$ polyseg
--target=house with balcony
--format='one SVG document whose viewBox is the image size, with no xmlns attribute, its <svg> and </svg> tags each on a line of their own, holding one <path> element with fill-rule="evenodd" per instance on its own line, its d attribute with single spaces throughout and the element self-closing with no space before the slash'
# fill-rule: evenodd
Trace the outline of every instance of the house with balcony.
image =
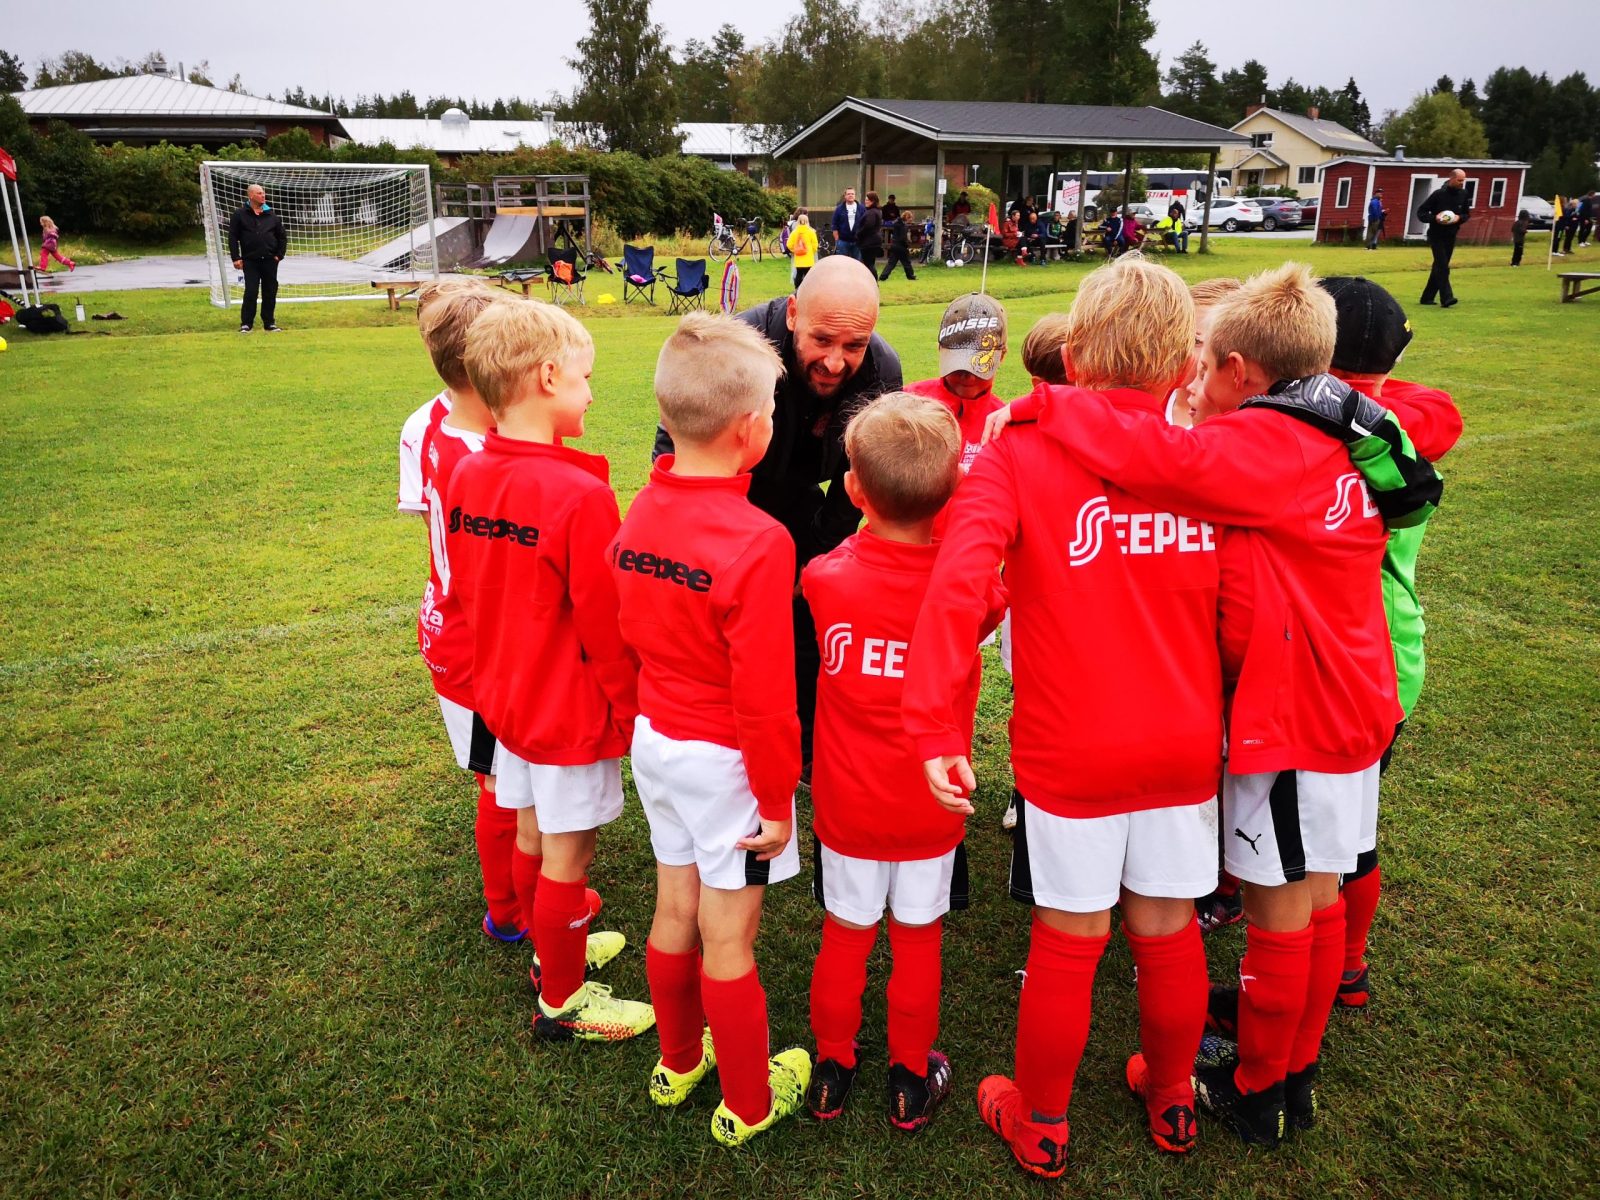
<svg viewBox="0 0 1600 1200">
<path fill-rule="evenodd" d="M 1249 145 L 1229 150 L 1234 189 L 1241 195 L 1249 187 L 1269 188 L 1294 187 L 1302 199 L 1318 197 L 1321 191 L 1319 168 L 1336 157 L 1386 157 L 1386 150 L 1337 122 L 1322 119 L 1316 106 L 1301 115 L 1258 104 L 1250 106 L 1244 118 L 1231 127 L 1233 132 L 1249 137 Z"/>
</svg>

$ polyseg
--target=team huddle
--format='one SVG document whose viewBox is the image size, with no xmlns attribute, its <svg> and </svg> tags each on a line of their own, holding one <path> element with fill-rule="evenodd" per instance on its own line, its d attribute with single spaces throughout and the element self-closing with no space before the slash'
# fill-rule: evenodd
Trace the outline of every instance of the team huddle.
<svg viewBox="0 0 1600 1200">
<path fill-rule="evenodd" d="M 664 432 L 648 482 L 622 518 L 604 459 L 580 451 L 595 350 L 585 327 L 558 306 L 510 299 L 475 280 L 438 283 L 421 296 L 419 329 L 445 389 L 407 421 L 400 443 L 400 508 L 426 515 L 431 556 L 418 636 L 458 765 L 478 778 L 476 836 L 489 938 L 532 942 L 535 1037 L 608 1043 L 657 1030 L 661 1057 L 643 1086 L 658 1106 L 680 1105 L 714 1068 L 721 1090 L 711 1135 L 736 1146 L 803 1109 L 823 1121 L 842 1113 L 857 1077 L 868 958 L 884 923 L 893 960 L 887 985 L 888 1117 L 899 1130 L 921 1130 L 952 1089 L 952 1065 L 939 1048 L 942 920 L 968 898 L 964 836 L 976 784 L 970 759 L 985 644 L 998 631 L 1014 684 L 1009 749 L 1015 784 L 1010 894 L 1033 909 L 1012 1073 L 979 1082 L 977 1109 L 1025 1171 L 1051 1179 L 1066 1172 L 1072 1085 L 1087 1042 L 1094 977 L 1119 912 L 1137 971 L 1140 1043 L 1125 1072 L 1158 1149 L 1182 1155 L 1198 1145 L 1197 1109 L 1247 1143 L 1269 1147 L 1316 1122 L 1318 1059 L 1332 1009 L 1367 1003 L 1366 939 L 1378 903 L 1378 779 L 1423 681 L 1422 612 L 1415 585 L 1418 544 L 1443 487 L 1432 465 L 1460 436 L 1460 416 L 1447 393 L 1389 377 L 1412 333 L 1394 298 L 1364 278 L 1314 279 L 1303 265 L 1187 287 L 1170 269 L 1129 254 L 1085 276 L 1068 313 L 1045 316 L 1023 343 L 1033 391 L 1005 406 L 992 389 L 1008 345 L 1004 307 L 982 294 L 958 298 L 940 323 L 939 377 L 853 405 L 844 432 L 843 496 L 865 522 L 835 548 L 799 563 L 791 530 L 752 501 L 750 473 L 774 445 L 774 397 L 792 357 L 748 322 L 701 313 L 684 317 L 662 346 L 653 382 Z M 809 999 L 814 1048 L 771 1050 L 755 947 L 765 889 L 800 874 L 795 794 L 809 782 L 814 892 L 824 911 Z M 623 813 L 622 755 L 628 755 L 657 865 L 656 907 L 644 955 L 650 1002 L 622 999 L 593 977 L 626 946 L 621 933 L 590 930 L 604 903 L 590 885 L 599 830 Z M 1237 982 L 1210 986 L 1201 932 L 1244 916 L 1248 930 Z M 802 607 L 816 629 L 815 722 L 797 697 L 795 628 Z"/>
</svg>

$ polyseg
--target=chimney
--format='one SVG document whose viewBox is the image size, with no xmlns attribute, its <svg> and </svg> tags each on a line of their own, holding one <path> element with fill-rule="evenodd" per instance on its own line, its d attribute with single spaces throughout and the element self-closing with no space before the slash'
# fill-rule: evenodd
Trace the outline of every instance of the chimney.
<svg viewBox="0 0 1600 1200">
<path fill-rule="evenodd" d="M 1404 160 L 1406 148 L 1404 144 L 1397 144 L 1393 150 L 1393 157 L 1397 160 Z"/>
<path fill-rule="evenodd" d="M 1247 105 L 1245 116 L 1248 117 L 1266 108 L 1265 99 L 1263 95 L 1261 102 L 1251 104 Z"/>
<path fill-rule="evenodd" d="M 547 145 L 556 140 L 555 121 L 556 115 L 554 110 L 542 110 L 541 114 L 544 128 L 544 140 Z"/>
<path fill-rule="evenodd" d="M 1319 119 L 1320 113 L 1319 107 L 1315 106 L 1310 106 L 1307 110 L 1307 114 L 1308 118 L 1314 121 Z"/>
</svg>

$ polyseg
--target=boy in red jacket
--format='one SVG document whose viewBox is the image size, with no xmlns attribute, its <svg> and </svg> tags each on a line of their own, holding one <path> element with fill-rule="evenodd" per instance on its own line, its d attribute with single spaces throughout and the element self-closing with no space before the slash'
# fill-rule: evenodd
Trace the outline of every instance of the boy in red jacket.
<svg viewBox="0 0 1600 1200">
<path fill-rule="evenodd" d="M 951 1064 L 933 1045 L 938 1032 L 943 914 L 968 902 L 963 816 L 931 803 L 915 748 L 905 733 L 900 712 L 906 652 L 935 560 L 934 523 L 960 480 L 961 433 L 953 414 L 935 400 L 892 392 L 863 409 L 846 428 L 846 449 L 853 467 L 843 478 L 852 502 L 867 515 L 867 527 L 803 570 L 802 587 L 817 621 L 823 665 L 820 672 L 812 791 L 817 845 L 815 891 L 826 912 L 811 988 L 811 1021 L 818 1052 L 806 1103 L 813 1116 L 826 1120 L 841 1114 L 857 1073 L 856 1043 L 868 962 L 886 906 L 894 967 L 888 983 L 889 1109 L 891 1123 L 907 1132 L 923 1128 L 950 1088 Z M 957 712 L 969 744 L 981 680 L 981 656 L 972 642 Z M 1004 607 L 997 576 L 991 578 L 990 605 L 979 633 L 987 637 Z"/>
<path fill-rule="evenodd" d="M 964 472 L 969 469 L 982 444 L 985 419 L 1003 404 L 993 393 L 993 384 L 1007 351 L 1007 326 L 1004 306 L 987 294 L 973 293 L 956 298 L 947 307 L 941 319 L 938 341 L 940 377 L 908 384 L 905 391 L 939 401 L 957 418 L 963 442 L 959 465 Z"/>
<path fill-rule="evenodd" d="M 1027 1172 L 1054 1179 L 1065 1172 L 1071 1088 L 1088 1036 L 1094 974 L 1110 935 L 1110 909 L 1119 903 L 1138 972 L 1141 1053 L 1128 1061 L 1128 1084 L 1145 1105 L 1152 1138 L 1161 1149 L 1182 1154 L 1196 1143 L 1190 1070 L 1205 1020 L 1205 960 L 1192 902 L 1215 883 L 1216 791 L 1222 763 L 1221 683 L 1216 634 L 1218 570 L 1212 526 L 1140 501 L 1085 468 L 1038 424 L 1020 424 L 982 452 L 952 502 L 949 523 L 912 641 L 904 694 L 904 718 L 934 795 L 955 812 L 970 812 L 973 781 L 960 706 L 994 571 L 1001 560 L 1016 630 L 1011 755 L 1019 801 L 1011 870 L 1011 895 L 1034 908 L 1031 941 L 1018 1015 L 1015 1080 L 993 1075 L 979 1084 L 979 1110 Z M 1101 403 L 1131 423 L 1164 426 L 1163 399 L 1192 350 L 1192 304 L 1180 278 L 1166 268 L 1131 256 L 1087 276 L 1076 297 L 1065 349 L 1069 377 L 1095 393 L 1063 388 L 1049 391 L 1044 409 Z M 1127 311 L 1138 311 L 1148 336 L 1129 337 L 1123 328 Z"/>
<path fill-rule="evenodd" d="M 1226 870 L 1244 880 L 1248 946 L 1241 964 L 1237 1047 L 1209 1042 L 1195 1070 L 1203 1105 L 1247 1142 L 1274 1147 L 1290 1122 L 1306 1128 L 1314 1121 L 1316 1064 L 1344 958 L 1344 911 L 1338 876 L 1355 869 L 1365 810 L 1376 806 L 1378 764 L 1400 714 L 1379 573 L 1387 539 L 1385 523 L 1340 439 L 1278 408 L 1284 401 L 1344 389 L 1326 376 L 1336 338 L 1335 304 L 1300 263 L 1257 275 L 1219 305 L 1198 366 L 1194 430 L 1129 419 L 1103 401 L 1047 407 L 1040 421 L 1082 463 L 1146 499 L 1222 524 L 1220 645 L 1230 695 L 1223 819 Z"/>
<path fill-rule="evenodd" d="M 543 977 L 532 1027 L 539 1038 L 611 1041 L 633 1037 L 654 1023 L 650 1005 L 614 999 L 606 986 L 585 981 L 587 928 L 594 912 L 585 887 L 599 828 L 622 813 L 620 762 L 636 711 L 636 666 L 617 630 L 616 595 L 603 555 L 619 521 L 605 459 L 568 449 L 562 441 L 583 436 L 593 345 L 580 323 L 556 306 L 537 303 L 490 306 L 467 331 L 464 359 L 469 379 L 496 421 L 480 452 L 458 463 L 446 493 L 445 544 L 456 592 L 471 635 L 476 709 L 499 742 L 496 803 L 518 812 L 514 885 L 527 910 Z M 531 879 L 524 868 L 541 849 L 543 858 Z"/>
<path fill-rule="evenodd" d="M 769 1058 L 767 1007 L 753 953 L 766 887 L 799 873 L 793 818 L 800 763 L 792 630 L 795 548 L 784 526 L 748 503 L 749 473 L 771 443 L 774 388 L 783 368 L 775 352 L 754 328 L 719 315 L 690 314 L 667 340 L 658 359 L 654 390 L 676 453 L 659 457 L 608 551 L 624 638 L 640 658 L 640 713 L 632 743 L 633 773 L 658 865 L 658 895 L 645 961 L 663 1052 L 649 1083 L 651 1098 L 662 1107 L 680 1104 L 714 1065 L 724 1094 L 710 1122 L 715 1140 L 737 1146 L 799 1110 L 810 1078 L 810 1056 L 796 1047 Z"/>
</svg>

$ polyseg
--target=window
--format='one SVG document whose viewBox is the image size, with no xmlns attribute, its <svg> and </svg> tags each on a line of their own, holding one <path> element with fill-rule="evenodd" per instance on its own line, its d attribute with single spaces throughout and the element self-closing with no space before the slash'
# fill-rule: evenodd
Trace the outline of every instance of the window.
<svg viewBox="0 0 1600 1200">
<path fill-rule="evenodd" d="M 1313 166 L 1303 166 L 1298 169 L 1297 184 L 1304 185 L 1314 184 L 1316 181 L 1317 167 Z"/>
<path fill-rule="evenodd" d="M 1465 184 L 1465 192 L 1467 200 L 1467 207 L 1470 209 L 1476 206 L 1476 197 L 1478 180 L 1474 178 L 1468 178 Z"/>
<path fill-rule="evenodd" d="M 1505 204 L 1507 179 L 1503 178 L 1494 178 L 1491 183 L 1491 189 L 1489 205 L 1492 208 L 1499 208 Z"/>
<path fill-rule="evenodd" d="M 1350 204 L 1353 179 L 1346 177 L 1338 180 L 1335 207 L 1343 208 Z"/>
<path fill-rule="evenodd" d="M 1252 148 L 1258 149 L 1271 148 L 1273 141 L 1273 134 L 1269 132 L 1267 133 L 1250 134 L 1251 144 Z"/>
</svg>

